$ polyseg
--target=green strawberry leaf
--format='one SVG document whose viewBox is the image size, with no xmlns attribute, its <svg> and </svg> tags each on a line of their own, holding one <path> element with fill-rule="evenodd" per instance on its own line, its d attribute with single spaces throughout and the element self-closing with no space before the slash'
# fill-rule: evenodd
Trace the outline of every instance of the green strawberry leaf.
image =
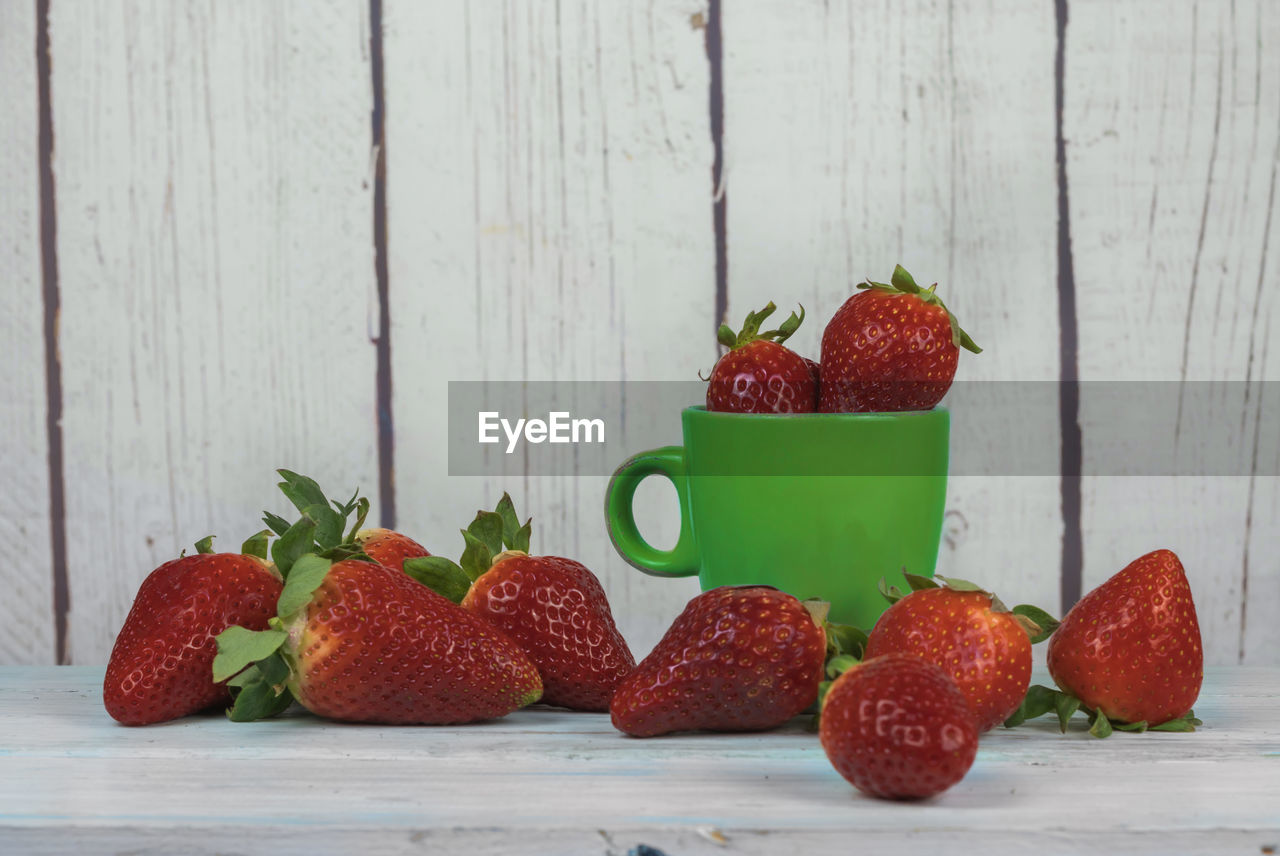
<svg viewBox="0 0 1280 856">
<path fill-rule="evenodd" d="M 943 581 L 950 590 L 961 592 L 982 592 L 989 595 L 990 593 L 980 585 L 966 580 L 950 577 L 936 576 L 935 579 Z"/>
<path fill-rule="evenodd" d="M 499 512 L 478 511 L 476 517 L 468 527 L 467 531 L 481 542 L 488 550 L 491 556 L 498 555 L 503 549 L 505 522 Z"/>
<path fill-rule="evenodd" d="M 265 529 L 256 533 L 243 542 L 241 549 L 242 554 L 255 556 L 264 560 L 268 558 L 269 552 L 269 541 L 273 530 Z"/>
<path fill-rule="evenodd" d="M 1197 726 L 1203 725 L 1202 721 L 1194 716 L 1194 711 L 1190 711 L 1182 717 L 1164 722 L 1159 725 L 1149 727 L 1149 731 L 1170 732 L 1180 732 L 1182 733 L 1193 732 Z"/>
<path fill-rule="evenodd" d="M 903 570 L 903 576 L 912 592 L 936 588 L 940 587 L 938 583 L 934 579 L 920 575 L 910 573 Z"/>
<path fill-rule="evenodd" d="M 951 321 L 953 336 L 953 341 L 957 346 L 976 354 L 982 353 L 983 349 L 975 343 L 969 335 L 960 327 L 957 319 L 952 314 Z"/>
<path fill-rule="evenodd" d="M 510 549 L 519 551 L 527 554 L 530 550 L 531 538 L 531 517 L 525 524 L 518 529 L 510 545 Z"/>
<path fill-rule="evenodd" d="M 1049 638 L 1060 623 L 1057 619 L 1041 608 L 1027 604 L 1018 604 L 1011 610 L 1014 615 L 1022 615 L 1034 623 L 1039 628 L 1039 632 L 1031 635 L 1031 644 L 1037 644 Z"/>
<path fill-rule="evenodd" d="M 198 554 L 212 554 L 214 551 L 212 547 L 212 543 L 215 536 L 209 534 L 195 543 L 195 548 Z"/>
<path fill-rule="evenodd" d="M 729 326 L 722 324 L 717 331 L 717 339 L 719 343 L 731 349 L 740 348 L 757 340 L 774 342 L 781 344 L 793 335 L 803 322 L 805 311 L 801 304 L 798 316 L 794 311 L 775 329 L 761 331 L 762 323 L 777 310 L 774 302 L 770 302 L 758 312 L 749 312 L 740 331 L 736 335 Z"/>
<path fill-rule="evenodd" d="M 349 559 L 353 559 L 377 564 L 359 545 L 349 542 L 345 542 L 333 548 L 323 552 L 323 557 L 335 563 Z"/>
<path fill-rule="evenodd" d="M 364 497 L 357 497 L 354 502 L 354 506 L 350 503 L 342 508 L 338 509 L 344 520 L 348 518 L 353 509 L 356 513 L 356 518 L 345 540 L 349 542 L 354 541 L 357 534 L 363 527 L 370 509 L 370 501 Z"/>
<path fill-rule="evenodd" d="M 1082 703 L 1080 699 L 1069 693 L 1055 692 L 1053 700 L 1054 709 L 1059 720 L 1061 734 L 1066 733 L 1069 721 L 1080 708 Z"/>
<path fill-rule="evenodd" d="M 237 684 L 232 707 L 227 712 L 228 719 L 237 722 L 248 722 L 266 718 L 279 714 L 289 707 L 293 700 L 292 694 L 285 690 L 278 689 L 258 669 L 245 670 L 253 673 L 250 678 L 241 684 Z"/>
<path fill-rule="evenodd" d="M 304 509 L 304 516 L 314 520 L 316 524 L 313 538 L 316 545 L 323 551 L 329 550 L 339 545 L 343 540 L 343 531 L 345 524 L 345 517 L 326 504 L 317 504 Z"/>
<path fill-rule="evenodd" d="M 864 655 L 868 637 L 866 632 L 855 626 L 827 622 L 826 628 L 829 647 L 833 649 L 837 655 L 847 655 L 859 659 Z"/>
<path fill-rule="evenodd" d="M 741 346 L 757 338 L 757 334 L 763 321 L 776 311 L 776 306 L 771 300 L 767 305 L 757 312 L 749 312 L 742 328 L 736 339 L 736 346 Z"/>
<path fill-rule="evenodd" d="M 825 666 L 825 672 L 828 678 L 835 679 L 859 663 L 858 658 L 848 655 L 839 655 L 828 660 Z"/>
<path fill-rule="evenodd" d="M 888 584 L 883 577 L 878 584 L 878 589 L 882 596 L 891 604 L 893 604 L 902 599 L 905 595 L 900 589 L 893 585 Z"/>
<path fill-rule="evenodd" d="M 283 692 L 290 675 L 290 669 L 280 651 L 278 650 L 256 664 L 253 668 L 257 669 L 260 676 L 278 692 Z"/>
<path fill-rule="evenodd" d="M 280 617 L 286 619 L 297 613 L 309 603 L 313 594 L 325 578 L 332 564 L 330 560 L 311 553 L 306 553 L 295 561 L 277 603 L 277 612 Z"/>
<path fill-rule="evenodd" d="M 921 290 L 911 275 L 900 264 L 895 266 L 894 272 L 891 276 L 891 285 L 899 291 L 911 294 L 918 294 Z"/>
<path fill-rule="evenodd" d="M 495 510 L 502 522 L 502 541 L 507 548 L 511 549 L 516 533 L 520 527 L 517 515 L 514 508 L 514 504 L 509 494 L 505 491 Z"/>
<path fill-rule="evenodd" d="M 316 521 L 305 513 L 276 540 L 271 549 L 272 558 L 283 578 L 287 579 L 296 560 L 305 553 L 311 552 L 314 548 L 314 534 L 317 527 Z"/>
<path fill-rule="evenodd" d="M 460 603 L 470 588 L 472 580 L 458 564 L 444 557 L 438 556 L 409 558 L 403 562 L 403 569 L 408 575 L 437 593 L 455 603 Z"/>
<path fill-rule="evenodd" d="M 796 332 L 803 322 L 805 315 L 805 311 L 802 304 L 798 304 L 800 311 L 798 317 L 795 311 L 791 313 L 786 321 L 783 322 L 772 334 L 771 338 L 778 344 L 782 344 Z"/>
<path fill-rule="evenodd" d="M 462 530 L 466 546 L 460 560 L 460 565 L 470 580 L 475 580 L 491 567 L 493 556 L 492 552 L 486 544 L 467 530 Z"/>
<path fill-rule="evenodd" d="M 284 535 L 288 531 L 292 524 L 286 519 L 270 512 L 264 512 L 263 520 L 274 533 L 278 536 Z"/>
<path fill-rule="evenodd" d="M 315 505 L 329 506 L 329 501 L 317 483 L 312 479 L 285 469 L 278 469 L 277 473 L 285 480 L 277 484 L 280 489 L 299 511 L 305 513 L 308 508 Z"/>
<path fill-rule="evenodd" d="M 277 651 L 288 637 L 286 631 L 274 629 L 255 631 L 239 626 L 231 626 L 216 637 L 217 652 L 212 665 L 213 681 L 218 682 L 225 681 L 252 664 L 265 659 Z"/>
<path fill-rule="evenodd" d="M 262 674 L 255 662 L 230 678 L 226 682 L 227 686 L 231 688 L 242 688 L 252 682 L 262 680 Z"/>
<path fill-rule="evenodd" d="M 1004 727 L 1012 728 L 1022 724 L 1027 720 L 1036 718 L 1049 712 L 1055 708 L 1055 696 L 1059 694 L 1056 690 L 1040 685 L 1030 686 L 1024 699 L 1017 710 L 1005 720 Z"/>
<path fill-rule="evenodd" d="M 329 501 L 333 507 L 344 519 L 349 516 L 358 505 L 361 498 L 358 488 L 346 503 L 340 503 L 334 499 Z"/>
<path fill-rule="evenodd" d="M 1113 730 L 1141 733 L 1148 730 L 1148 723 L 1144 720 L 1133 723 L 1112 723 Z"/>
<path fill-rule="evenodd" d="M 1111 722 L 1105 714 L 1100 711 L 1094 711 L 1092 718 L 1089 733 L 1095 737 L 1100 738 L 1106 738 L 1112 735 L 1113 730 Z"/>
</svg>

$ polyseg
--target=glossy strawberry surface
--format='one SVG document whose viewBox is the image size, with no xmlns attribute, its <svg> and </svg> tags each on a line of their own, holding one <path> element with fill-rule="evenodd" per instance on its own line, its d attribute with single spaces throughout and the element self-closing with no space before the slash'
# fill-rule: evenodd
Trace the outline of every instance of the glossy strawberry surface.
<svg viewBox="0 0 1280 856">
<path fill-rule="evenodd" d="M 943 668 L 956 683 L 973 710 L 979 731 L 985 731 L 1003 722 L 1021 704 L 1031 680 L 1032 648 L 1029 636 L 1009 611 L 994 611 L 991 597 L 982 591 L 955 591 L 943 587 L 912 592 L 887 609 L 868 636 L 865 655 L 869 658 L 897 652 L 915 655 Z"/>
<path fill-rule="evenodd" d="M 293 672 L 290 687 L 298 701 L 312 712 L 333 719 L 374 723 L 423 724 L 459 723 L 499 717 L 537 700 L 543 691 L 537 668 L 515 641 L 483 619 L 440 596 L 402 573 L 368 561 L 346 560 L 333 564 L 303 611 L 288 627 L 290 637 L 285 654 Z"/>
<path fill-rule="evenodd" d="M 356 535 L 355 541 L 369 557 L 380 564 L 398 570 L 403 570 L 403 564 L 406 559 L 430 556 L 430 552 L 416 541 L 401 533 L 383 528 L 361 529 Z"/>
<path fill-rule="evenodd" d="M 926 410 L 937 404 L 951 386 L 958 364 L 958 349 L 952 341 L 952 330 L 947 310 L 939 305 L 929 305 L 913 294 L 887 294 L 873 288 L 853 295 L 842 305 L 825 328 L 822 339 L 820 367 L 822 381 L 818 409 L 822 412 L 856 412 Z"/>
<path fill-rule="evenodd" d="M 543 703 L 585 711 L 607 711 L 616 686 L 635 666 L 633 655 L 617 628 L 604 591 L 597 577 L 582 564 L 562 557 L 515 554 L 500 559 L 476 580 L 462 601 L 463 606 L 508 633 L 535 661 L 543 682 Z"/>
<path fill-rule="evenodd" d="M 230 701 L 226 685 L 213 683 L 210 666 L 216 653 L 215 636 L 234 624 L 261 631 L 275 612 L 282 584 L 266 561 L 249 555 L 204 553 L 186 556 L 160 565 L 143 582 L 115 642 L 106 670 L 103 691 L 104 707 L 115 720 L 128 725 L 144 725 L 177 718 Z"/>
<path fill-rule="evenodd" d="M 807 360 L 783 345 L 770 341 L 759 339 L 731 350 L 723 355 L 712 370 L 706 394 L 706 408 L 712 411 L 750 413 L 791 413 L 814 412 L 817 407 L 817 379 Z"/>
<path fill-rule="evenodd" d="M 859 790 L 872 796 L 893 799 L 925 798 L 941 793 L 962 779 L 975 760 L 978 741 L 974 719 L 963 694 L 942 668 L 909 654 L 895 653 L 864 660 L 835 680 L 825 696 L 820 716 L 819 735 L 822 747 L 836 770 Z"/>
<path fill-rule="evenodd" d="M 609 706 L 614 726 L 631 735 L 644 737 L 685 730 L 748 731 L 778 727 L 814 702 L 822 678 L 827 636 L 802 603 L 792 596 L 765 586 L 718 587 L 693 598 L 652 651 L 619 686 Z"/>
<path fill-rule="evenodd" d="M 1083 704 L 1117 722 L 1159 724 L 1182 716 L 1194 706 L 1203 680 L 1203 652 L 1200 630 L 1190 587 L 1182 564 L 1174 552 L 1162 549 L 1143 555 L 1081 599 L 1064 618 L 1049 641 L 1048 668 L 1058 686 L 1081 700 Z"/>
</svg>

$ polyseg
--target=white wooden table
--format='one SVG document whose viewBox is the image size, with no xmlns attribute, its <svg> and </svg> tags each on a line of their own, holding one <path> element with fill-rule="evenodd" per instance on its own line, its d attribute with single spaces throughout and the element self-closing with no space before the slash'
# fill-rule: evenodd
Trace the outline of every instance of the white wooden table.
<svg viewBox="0 0 1280 856">
<path fill-rule="evenodd" d="M 447 728 L 338 725 L 300 714 L 260 723 L 235 725 L 216 713 L 145 728 L 118 727 L 104 712 L 100 698 L 101 669 L 86 667 L 0 667 L 0 854 L 87 852 L 398 853 L 626 854 L 643 843 L 669 854 L 848 852 L 940 853 L 981 846 L 984 852 L 1262 854 L 1280 843 L 1280 667 L 1211 669 L 1196 710 L 1206 723 L 1196 734 L 1119 734 L 1101 742 L 1078 730 L 1062 737 L 1051 718 L 984 736 L 974 767 L 963 781 L 938 799 L 915 805 L 862 798 L 832 770 L 803 718 L 764 735 L 684 735 L 638 741 L 613 730 L 606 716 L 534 708 L 488 724 Z"/>
</svg>

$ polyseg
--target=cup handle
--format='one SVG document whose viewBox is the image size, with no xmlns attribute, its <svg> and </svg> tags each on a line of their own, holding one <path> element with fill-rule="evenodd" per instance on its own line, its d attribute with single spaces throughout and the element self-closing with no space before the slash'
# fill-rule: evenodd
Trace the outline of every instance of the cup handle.
<svg viewBox="0 0 1280 856">
<path fill-rule="evenodd" d="M 607 488 L 605 510 L 608 531 L 613 545 L 621 557 L 632 566 L 650 575 L 664 577 L 683 577 L 698 574 L 699 564 L 690 521 L 687 476 L 684 448 L 680 446 L 668 446 L 639 454 L 629 459 L 616 470 Z M 655 474 L 665 475 L 675 487 L 680 507 L 681 520 L 679 536 L 674 548 L 668 551 L 656 549 L 647 543 L 638 531 L 632 507 L 635 492 L 642 479 Z"/>
</svg>

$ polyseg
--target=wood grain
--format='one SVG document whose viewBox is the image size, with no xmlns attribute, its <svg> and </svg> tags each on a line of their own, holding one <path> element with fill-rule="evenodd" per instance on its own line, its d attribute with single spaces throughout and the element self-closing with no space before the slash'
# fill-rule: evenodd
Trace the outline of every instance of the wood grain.
<svg viewBox="0 0 1280 856">
<path fill-rule="evenodd" d="M 0 845 L 10 852 L 65 853 L 73 842 L 92 842 L 94 848 L 212 853 L 245 848 L 289 854 L 323 851 L 390 853 L 441 851 L 624 854 L 641 842 L 675 853 L 780 853 L 808 845 L 827 853 L 856 842 L 874 852 L 932 853 L 979 848 L 985 853 L 1025 853 L 1028 839 L 1045 852 L 1205 853 L 1256 852 L 1280 837 L 1280 781 L 1274 773 L 1280 730 L 1272 716 L 1280 674 L 1274 666 L 1210 669 L 1196 710 L 1206 723 L 1195 734 L 1116 734 L 1103 743 L 1085 734 L 1083 718 L 1064 736 L 1050 720 L 983 735 L 974 765 L 961 783 L 924 803 L 887 802 L 861 796 L 834 771 L 802 716 L 775 732 L 737 735 L 698 733 L 648 739 L 631 739 L 612 729 L 607 716 L 533 707 L 482 725 L 434 728 L 355 726 L 325 722 L 300 712 L 262 723 L 235 724 L 216 714 L 141 729 L 118 726 L 101 710 L 99 668 L 0 669 Z"/>
<path fill-rule="evenodd" d="M 784 313 L 802 302 L 809 314 L 792 344 L 816 360 L 824 324 L 867 277 L 885 281 L 900 262 L 924 284 L 939 282 L 939 292 L 985 352 L 963 355 L 953 394 L 953 446 L 992 441 L 969 429 L 966 414 L 1001 394 L 1001 382 L 1057 380 L 1053 71 L 1053 7 L 1012 1 L 955 3 L 920 1 L 903 4 L 829 3 L 800 15 L 792 2 L 725 6 L 726 187 L 729 193 L 729 323 L 773 299 Z M 938 572 L 981 581 L 1013 599 L 1057 607 L 1061 524 L 1057 477 L 994 473 L 952 475 Z M 1028 409 L 1026 431 L 1045 438 L 1059 435 L 1056 407 Z"/>
<path fill-rule="evenodd" d="M 1274 514 L 1277 480 L 1273 474 L 1230 478 L 1186 475 L 1223 448 L 1262 473 L 1272 473 L 1279 424 L 1274 393 L 1259 387 L 1244 397 L 1244 383 L 1280 380 L 1280 349 L 1267 347 L 1272 330 L 1280 329 L 1275 260 L 1267 255 L 1278 244 L 1274 189 L 1280 142 L 1280 58 L 1264 47 L 1280 37 L 1280 12 L 1273 3 L 1220 1 L 1191 4 L 1072 2 L 1068 27 L 1065 125 L 1079 312 L 1081 379 L 1132 381 L 1128 407 L 1150 399 L 1150 384 L 1222 382 L 1231 430 L 1222 430 L 1209 407 L 1171 408 L 1159 437 L 1133 436 L 1134 454 L 1171 435 L 1167 477 L 1087 477 L 1084 486 L 1084 588 L 1095 586 L 1139 555 L 1162 545 L 1177 550 L 1188 568 L 1210 662 L 1274 662 L 1279 651 L 1273 629 L 1249 627 L 1243 599 L 1254 622 L 1280 608 L 1280 516 Z M 1081 414 L 1086 469 L 1102 455 L 1099 438 L 1115 439 L 1106 426 L 1125 407 L 1094 400 L 1085 392 Z M 1204 400 L 1187 385 L 1186 401 Z"/>
<path fill-rule="evenodd" d="M 0 664 L 55 663 L 50 537 L 49 473 L 45 376 L 44 305 L 42 290 L 39 162 L 37 132 L 36 16 L 34 3 L 7 3 L 0 6 L 0 104 L 0 283 L 0 336 L 4 357 L 0 378 L 0 466 L 4 487 L 0 495 L 0 538 L 8 552 L 5 596 L 0 599 Z"/>
<path fill-rule="evenodd" d="M 447 385 L 450 380 L 618 381 L 691 379 L 714 358 L 714 249 L 711 225 L 710 142 L 707 108 L 708 71 L 698 5 L 669 0 L 620 10 L 566 0 L 555 4 L 387 2 L 385 42 L 388 157 L 388 206 L 399 521 L 433 550 L 456 556 L 463 546 L 456 530 L 509 490 L 522 514 L 534 515 L 534 552 L 574 556 L 600 575 L 623 631 L 639 654 L 648 649 L 697 588 L 691 580 L 667 582 L 643 577 L 620 561 L 607 540 L 602 511 L 606 476 L 528 476 L 516 464 L 507 476 L 448 477 L 446 429 Z M 626 421 L 663 425 L 670 442 L 679 442 L 679 414 L 627 411 Z M 674 503 L 657 514 L 655 540 L 674 538 Z"/>
<path fill-rule="evenodd" d="M 169 3 L 116 0 L 99 4 L 53 4 L 53 82 L 63 319 L 68 552 L 71 583 L 71 655 L 77 663 L 103 662 L 140 581 L 150 570 L 212 531 L 220 549 L 233 550 L 257 528 L 264 503 L 283 511 L 272 470 L 283 465 L 308 471 L 336 492 L 357 485 L 376 490 L 372 267 L 367 7 L 362 4 Z"/>
</svg>

